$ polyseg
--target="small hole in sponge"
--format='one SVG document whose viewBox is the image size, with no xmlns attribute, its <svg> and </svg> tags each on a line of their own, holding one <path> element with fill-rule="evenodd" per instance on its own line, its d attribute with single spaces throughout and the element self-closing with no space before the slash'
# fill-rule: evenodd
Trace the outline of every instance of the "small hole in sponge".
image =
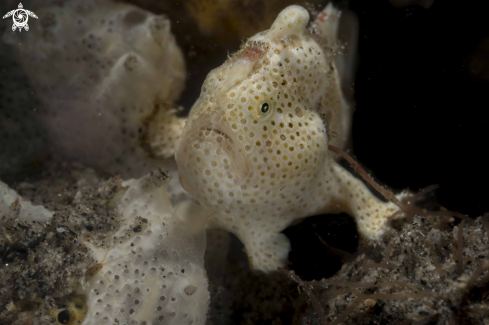
<svg viewBox="0 0 489 325">
<path fill-rule="evenodd" d="M 148 16 L 144 13 L 138 10 L 132 10 L 126 14 L 123 20 L 123 22 L 126 27 L 131 27 L 135 25 L 139 24 L 145 21 L 147 17 Z"/>
</svg>

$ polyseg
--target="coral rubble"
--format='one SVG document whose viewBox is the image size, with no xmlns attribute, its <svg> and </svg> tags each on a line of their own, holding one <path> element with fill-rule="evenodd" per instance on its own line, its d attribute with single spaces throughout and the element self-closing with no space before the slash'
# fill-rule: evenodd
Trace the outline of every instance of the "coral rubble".
<svg viewBox="0 0 489 325">
<path fill-rule="evenodd" d="M 307 319 L 318 320 L 320 324 L 361 324 L 383 322 L 387 320 L 390 324 L 484 324 L 489 312 L 488 303 L 489 237 L 489 214 L 470 222 L 463 221 L 454 226 L 447 222 L 447 218 L 438 218 L 418 216 L 408 223 L 403 224 L 402 229 L 392 232 L 374 249 L 363 249 L 351 260 L 343 265 L 342 269 L 332 278 L 315 281 L 303 281 L 292 273 L 283 271 L 296 281 L 306 290 L 314 307 L 310 309 Z"/>
<path fill-rule="evenodd" d="M 119 188 L 120 182 L 117 178 L 102 183 L 92 170 L 84 170 L 74 166 L 60 166 L 42 172 L 37 181 L 24 182 L 16 185 L 17 194 L 10 190 L 0 202 L 0 246 L 1 256 L 0 277 L 0 323 L 16 325 L 30 324 L 51 324 L 53 317 L 51 313 L 66 305 L 67 299 L 71 300 L 76 290 L 85 284 L 88 278 L 87 273 L 90 264 L 95 262 L 85 244 L 91 241 L 104 245 L 107 233 L 118 226 L 117 212 L 106 205 Z"/>
</svg>

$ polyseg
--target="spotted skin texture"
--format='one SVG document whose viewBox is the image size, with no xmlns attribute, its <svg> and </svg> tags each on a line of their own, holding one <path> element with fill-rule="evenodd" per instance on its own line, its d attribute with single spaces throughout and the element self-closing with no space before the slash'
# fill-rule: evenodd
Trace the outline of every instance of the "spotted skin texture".
<svg viewBox="0 0 489 325">
<path fill-rule="evenodd" d="M 384 203 L 371 194 L 364 184 L 338 165 L 327 150 L 329 142 L 343 148 L 348 137 L 342 125 L 346 109 L 338 83 L 334 65 L 306 29 L 309 18 L 308 12 L 300 6 L 291 6 L 282 11 L 270 29 L 249 39 L 242 49 L 231 57 L 220 67 L 210 72 L 203 85 L 201 94 L 191 111 L 176 152 L 176 159 L 182 186 L 206 208 L 214 212 L 208 219 L 209 226 L 225 229 L 237 235 L 244 244 L 252 267 L 265 271 L 271 271 L 284 264 L 290 249 L 290 241 L 280 232 L 298 218 L 328 213 L 346 212 L 356 219 L 360 235 L 370 240 L 378 239 L 386 229 L 387 218 L 398 209 L 392 203 Z M 333 130 L 337 136 L 328 141 L 328 129 Z M 261 111 L 265 103 L 269 105 L 269 111 Z"/>
</svg>

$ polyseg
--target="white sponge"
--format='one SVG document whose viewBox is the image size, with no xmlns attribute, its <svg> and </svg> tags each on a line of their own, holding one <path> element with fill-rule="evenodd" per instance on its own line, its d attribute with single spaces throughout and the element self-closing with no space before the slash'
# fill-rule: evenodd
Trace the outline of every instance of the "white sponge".
<svg viewBox="0 0 489 325">
<path fill-rule="evenodd" d="M 154 150 L 154 155 L 161 157 L 172 157 L 175 144 L 183 127 L 184 121 L 176 117 L 172 105 L 183 89 L 186 73 L 184 58 L 170 30 L 170 22 L 165 16 L 158 16 L 131 5 L 107 0 L 72 0 L 31 9 L 38 15 L 40 21 L 34 21 L 28 33 L 4 33 L 4 41 L 14 46 L 22 64 L 42 105 L 37 113 L 46 128 L 51 147 L 56 154 L 114 173 L 119 173 L 124 177 L 139 177 L 156 167 L 156 161 L 148 156 L 148 151 Z M 149 131 L 150 126 L 159 133 Z"/>
<path fill-rule="evenodd" d="M 104 249 L 96 249 L 95 258 L 102 263 L 95 270 L 101 269 L 92 278 L 85 292 L 80 292 L 87 295 L 88 312 L 83 324 L 137 324 L 141 325 L 160 324 L 190 325 L 205 324 L 209 301 L 208 282 L 204 267 L 205 233 L 204 221 L 205 213 L 192 203 L 182 203 L 181 207 L 174 214 L 166 191 L 167 181 L 165 173 L 156 172 L 137 180 L 130 180 L 124 183 L 125 191 L 115 198 L 113 203 L 122 215 L 122 226 L 114 235 L 114 245 L 108 252 Z M 187 212 L 193 212 L 193 216 L 183 216 Z"/>
</svg>

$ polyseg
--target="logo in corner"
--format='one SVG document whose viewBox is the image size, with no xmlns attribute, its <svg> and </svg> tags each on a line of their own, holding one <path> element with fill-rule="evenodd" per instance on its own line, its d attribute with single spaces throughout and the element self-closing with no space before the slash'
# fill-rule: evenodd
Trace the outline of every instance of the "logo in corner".
<svg viewBox="0 0 489 325">
<path fill-rule="evenodd" d="M 30 16 L 37 19 L 38 17 L 31 11 L 23 9 L 23 5 L 19 2 L 18 8 L 9 12 L 5 15 L 4 14 L 3 19 L 7 18 L 11 16 L 13 17 L 13 20 L 12 31 L 15 31 L 17 29 L 21 32 L 22 28 L 24 28 L 27 32 L 29 29 L 29 27 L 27 23 L 28 21 L 28 17 Z"/>
</svg>

